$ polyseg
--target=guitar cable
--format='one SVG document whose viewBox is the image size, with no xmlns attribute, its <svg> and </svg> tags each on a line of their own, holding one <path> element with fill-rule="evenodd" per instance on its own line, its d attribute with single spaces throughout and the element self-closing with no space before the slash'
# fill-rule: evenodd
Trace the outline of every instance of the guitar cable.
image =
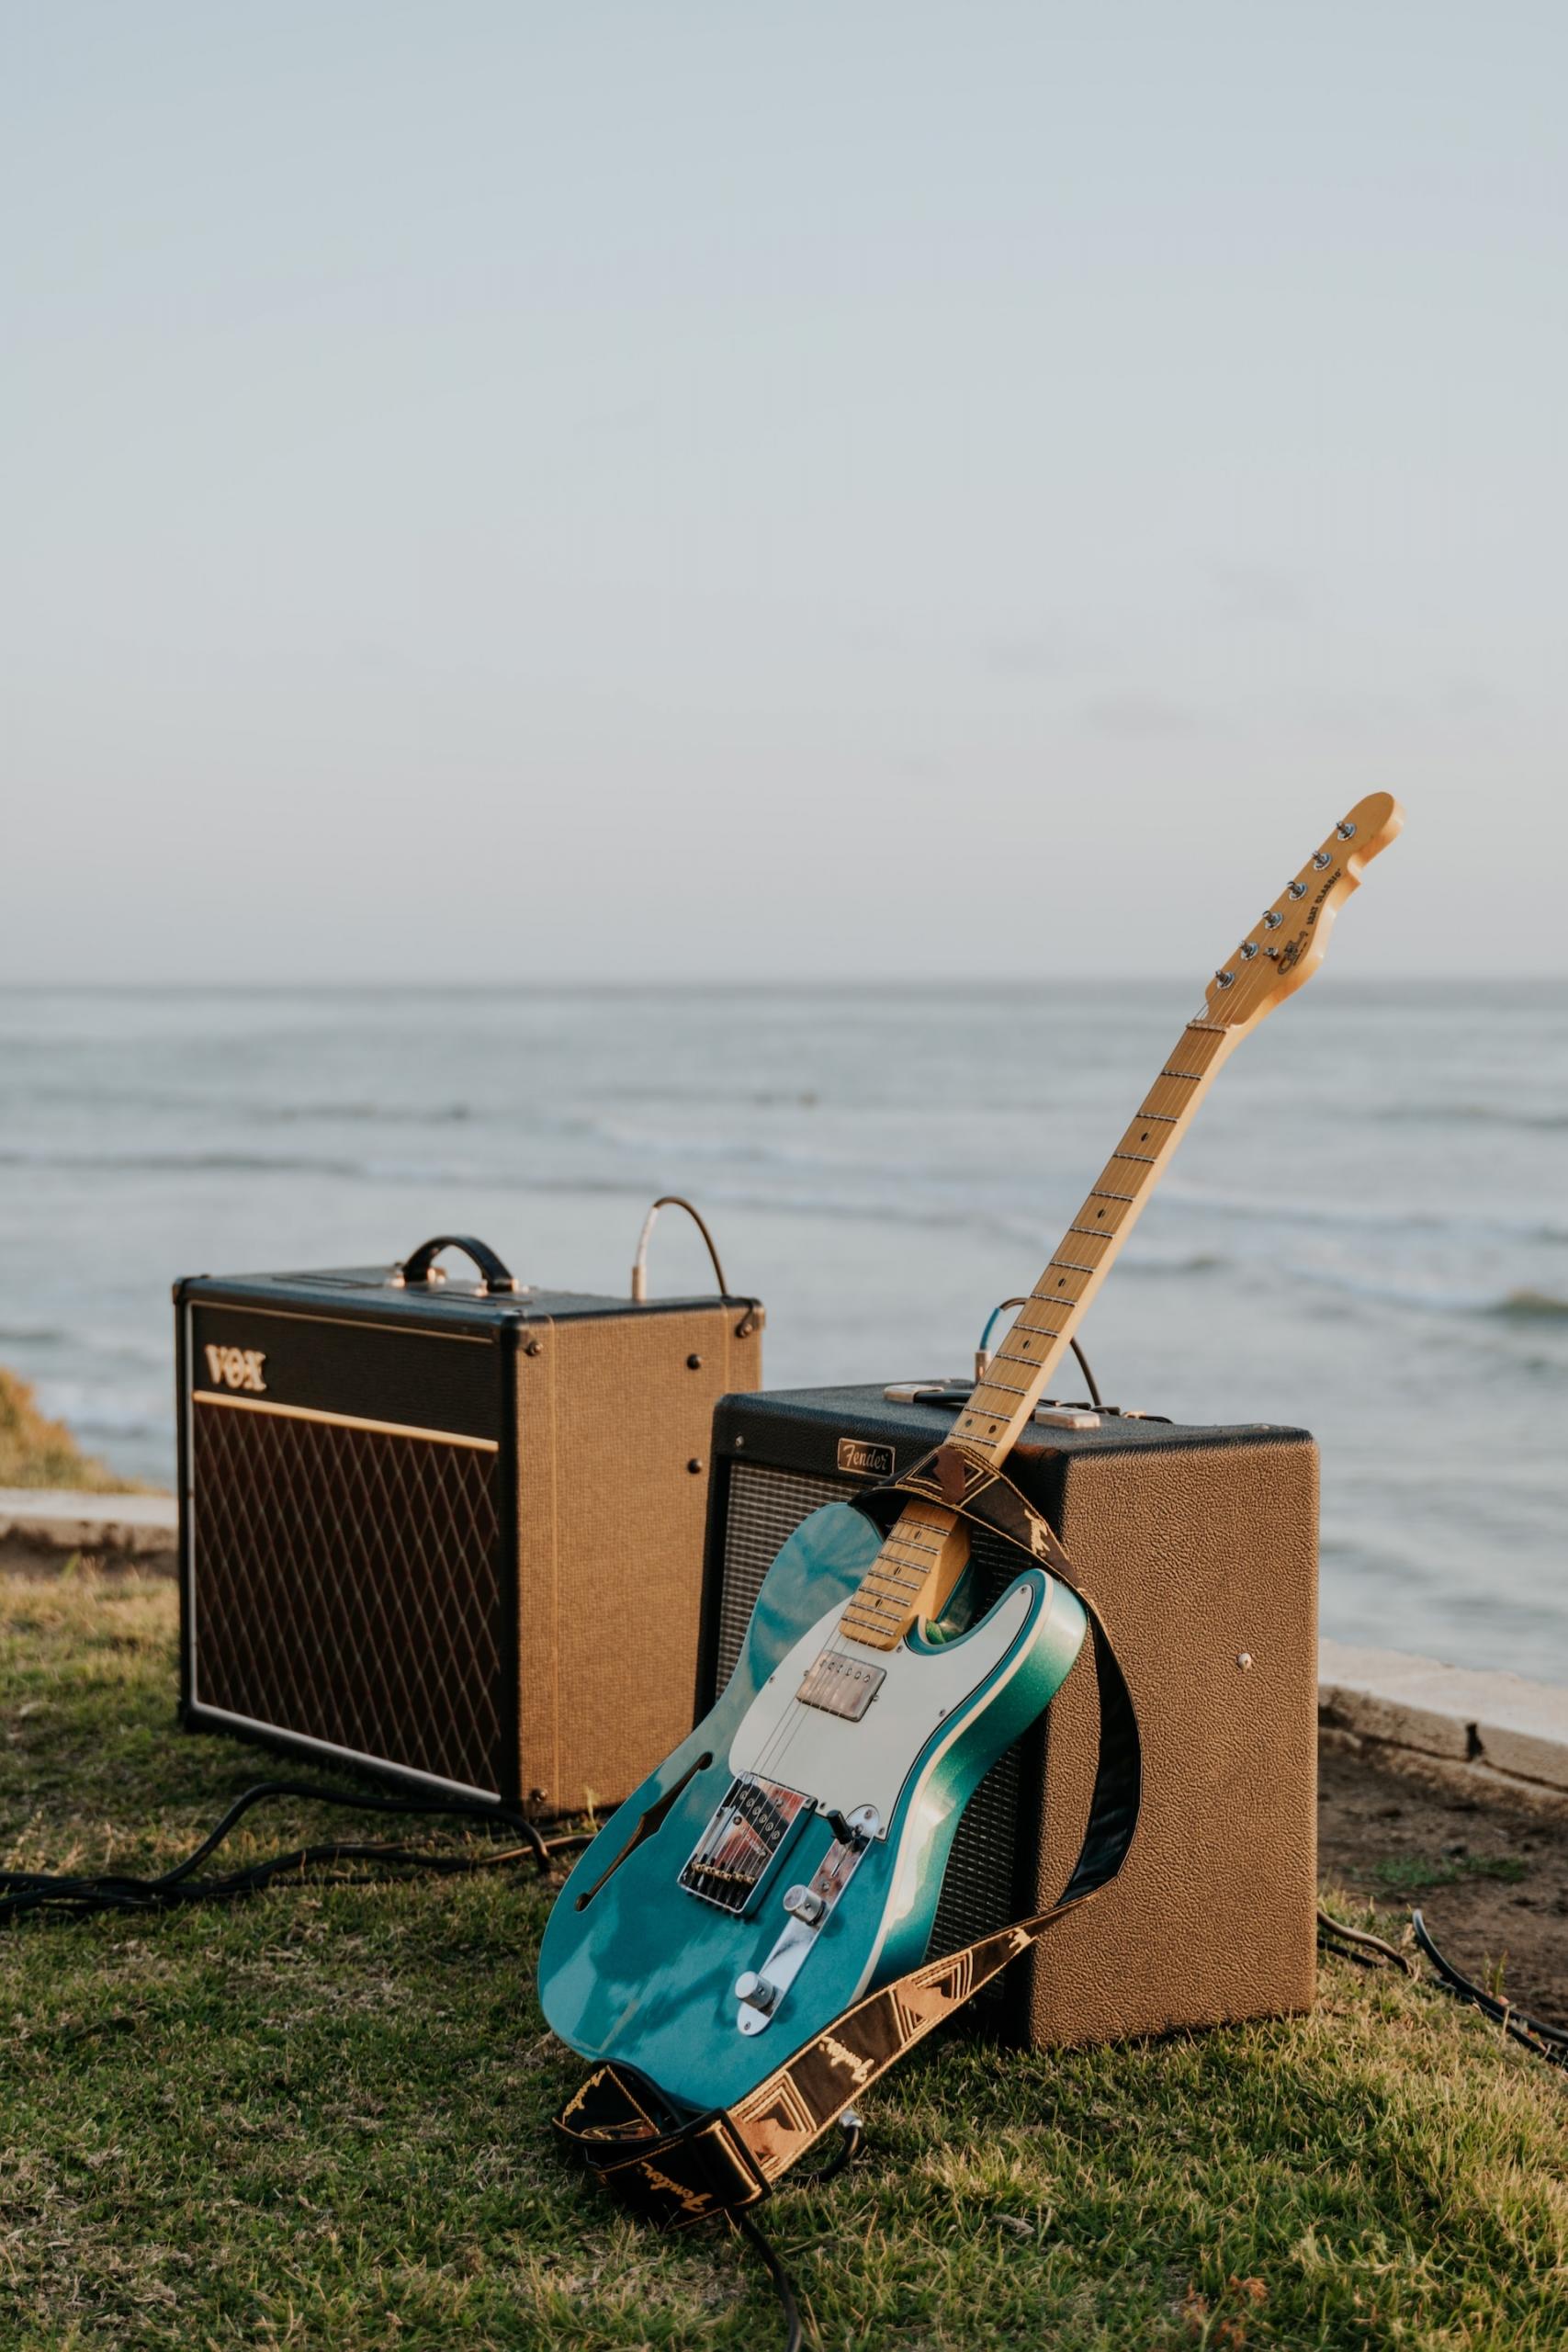
<svg viewBox="0 0 1568 2352">
<path fill-rule="evenodd" d="M 802 2352 L 803 2332 L 801 2316 L 792 2277 L 768 2237 L 745 2211 L 730 2216 L 732 2227 L 752 2245 L 765 2267 L 775 2290 L 785 2323 L 784 2352 Z"/>
<path fill-rule="evenodd" d="M 168 1910 L 188 1904 L 238 1899 L 265 1890 L 275 1879 L 343 1862 L 379 1862 L 389 1871 L 426 1870 L 447 1875 L 468 1874 L 530 1858 L 543 1875 L 552 1868 L 556 1857 L 591 1842 L 591 1831 L 545 1837 L 536 1825 L 513 1809 L 453 1799 L 384 1796 L 279 1779 L 254 1785 L 232 1803 L 214 1828 L 182 1862 L 155 1876 L 112 1872 L 86 1875 L 0 1871 L 0 1927 L 36 1912 L 52 1911 L 79 1918 L 101 1913 Z M 502 1851 L 476 1855 L 445 1854 L 400 1845 L 340 1839 L 302 1846 L 222 1875 L 202 1878 L 195 1874 L 254 1805 L 276 1798 L 289 1798 L 372 1814 L 450 1819 L 505 1831 L 524 1841 Z M 376 1883 L 358 1872 L 321 1882 L 333 1884 Z"/>
<path fill-rule="evenodd" d="M 1568 2070 L 1568 2029 L 1547 2023 L 1490 1994 L 1457 1968 L 1439 1950 L 1427 1929 L 1420 1907 L 1412 1910 L 1411 1924 L 1416 1944 L 1434 1967 L 1442 1988 L 1461 2001 L 1475 2007 L 1503 2028 L 1508 2036 L 1559 2069 Z"/>
<path fill-rule="evenodd" d="M 1551 2065 L 1568 2072 L 1568 2029 L 1538 2018 L 1491 1994 L 1461 1971 L 1439 1949 L 1426 1925 L 1423 1911 L 1417 1906 L 1409 1915 L 1415 1943 L 1435 1970 L 1435 1981 L 1443 1990 L 1461 2002 L 1477 2007 L 1516 2041 Z M 1376 1935 L 1350 1928 L 1320 1909 L 1316 1915 L 1320 1944 L 1342 1947 L 1346 1956 L 1368 1965 L 1391 1964 L 1419 1982 L 1419 1973 L 1409 1956 Z"/>
<path fill-rule="evenodd" d="M 793 2278 L 773 2244 L 746 2210 L 729 2215 L 731 2226 L 750 2243 L 767 2270 L 777 2295 L 786 2325 L 783 2352 L 802 2352 L 803 2326 Z M 864 2132 L 863 2121 L 853 2108 L 844 2109 L 838 2119 L 842 2136 L 841 2144 L 828 2162 L 810 2174 L 799 2176 L 799 2183 L 820 2187 L 846 2168 L 863 2146 Z"/>
</svg>

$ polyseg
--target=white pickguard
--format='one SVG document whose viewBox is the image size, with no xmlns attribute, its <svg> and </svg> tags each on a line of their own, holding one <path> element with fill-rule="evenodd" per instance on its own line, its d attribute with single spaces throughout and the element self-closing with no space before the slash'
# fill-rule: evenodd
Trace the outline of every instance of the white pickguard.
<svg viewBox="0 0 1568 2352">
<path fill-rule="evenodd" d="M 756 1697 L 734 1736 L 728 1759 L 732 1773 L 758 1773 L 843 1812 L 869 1804 L 888 1824 L 917 1758 L 933 1734 L 993 1675 L 1027 1620 L 1032 1596 L 1028 1586 L 1004 1595 L 980 1624 L 959 1643 L 925 1651 L 901 1645 L 890 1652 L 865 1650 L 845 1639 L 841 1646 L 886 1668 L 886 1679 L 858 1723 L 798 1702 L 795 1695 L 807 1670 L 834 1638 L 846 1602 L 827 1612 L 792 1649 Z"/>
</svg>

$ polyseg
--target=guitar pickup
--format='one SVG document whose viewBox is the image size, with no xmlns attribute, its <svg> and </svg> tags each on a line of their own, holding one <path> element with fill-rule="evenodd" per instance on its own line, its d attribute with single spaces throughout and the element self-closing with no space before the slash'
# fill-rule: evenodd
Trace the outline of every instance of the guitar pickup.
<svg viewBox="0 0 1568 2352">
<path fill-rule="evenodd" d="M 838 1652 L 826 1651 L 809 1668 L 795 1694 L 798 1702 L 853 1722 L 863 1718 L 886 1678 L 886 1669 Z"/>
</svg>

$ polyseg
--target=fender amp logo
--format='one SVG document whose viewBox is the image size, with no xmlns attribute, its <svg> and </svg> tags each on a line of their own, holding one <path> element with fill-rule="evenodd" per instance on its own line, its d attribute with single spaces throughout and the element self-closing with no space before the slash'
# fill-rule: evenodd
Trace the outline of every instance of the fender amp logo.
<svg viewBox="0 0 1568 2352">
<path fill-rule="evenodd" d="M 890 1478 L 895 1475 L 895 1454 L 892 1445 L 866 1442 L 848 1437 L 840 1437 L 837 1447 L 837 1462 L 840 1472 L 859 1476 Z"/>
<path fill-rule="evenodd" d="M 266 1386 L 264 1371 L 266 1359 L 265 1351 L 241 1349 L 237 1347 L 209 1344 L 204 1348 L 209 1377 L 213 1386 L 265 1394 Z"/>
</svg>

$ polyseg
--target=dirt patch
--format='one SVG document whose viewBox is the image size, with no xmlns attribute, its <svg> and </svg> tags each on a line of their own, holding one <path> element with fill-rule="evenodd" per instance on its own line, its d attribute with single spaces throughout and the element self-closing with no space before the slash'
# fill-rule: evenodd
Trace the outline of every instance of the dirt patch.
<svg viewBox="0 0 1568 2352">
<path fill-rule="evenodd" d="M 1419 1905 L 1433 1938 L 1455 1964 L 1478 1981 L 1502 1993 L 1551 2022 L 1568 2025 L 1568 1823 L 1512 1812 L 1489 1792 L 1486 1801 L 1445 1796 L 1359 1756 L 1327 1751 L 1320 1756 L 1319 1865 L 1321 1879 L 1404 1913 Z"/>
</svg>

